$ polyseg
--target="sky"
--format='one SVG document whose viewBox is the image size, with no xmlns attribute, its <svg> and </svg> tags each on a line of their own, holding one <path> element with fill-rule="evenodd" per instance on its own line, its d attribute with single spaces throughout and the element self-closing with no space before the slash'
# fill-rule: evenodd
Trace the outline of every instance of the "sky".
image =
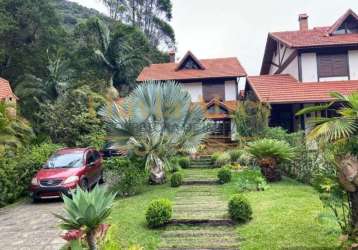
<svg viewBox="0 0 358 250">
<path fill-rule="evenodd" d="M 176 35 L 177 47 L 177 60 L 181 57 L 189 50 L 193 52 L 199 59 L 225 57 L 237 57 L 250 76 L 259 74 L 268 32 L 294 30 L 298 30 L 298 15 L 306 12 L 309 16 L 309 27 L 324 26 L 330 26 L 346 11 L 350 8 L 358 12 L 358 0 L 218 0 L 172 0 L 173 6 L 173 18 L 171 22 Z M 85 6 L 96 9 L 102 12 L 106 13 L 106 9 L 100 2 L 100 0 L 71 0 L 79 3 Z"/>
</svg>

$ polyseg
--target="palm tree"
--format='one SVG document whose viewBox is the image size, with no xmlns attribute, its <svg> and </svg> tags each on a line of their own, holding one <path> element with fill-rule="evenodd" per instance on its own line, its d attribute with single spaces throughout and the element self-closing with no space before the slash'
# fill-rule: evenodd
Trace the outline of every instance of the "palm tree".
<svg viewBox="0 0 358 250">
<path fill-rule="evenodd" d="M 153 183 L 163 183 L 165 179 L 165 166 L 168 162 L 168 158 L 178 153 L 194 153 L 197 147 L 207 135 L 209 131 L 209 126 L 200 107 L 196 105 L 192 105 L 190 94 L 175 82 L 171 81 L 163 82 L 151 81 L 142 84 L 135 89 L 126 99 L 124 104 L 120 106 L 113 104 L 112 110 L 104 109 L 101 112 L 106 121 L 112 143 L 116 146 L 122 147 L 138 156 L 145 157 L 146 167 L 151 173 L 150 178 Z"/>
<path fill-rule="evenodd" d="M 117 35 L 111 35 L 109 28 L 100 19 L 96 19 L 93 24 L 93 28 L 98 37 L 99 41 L 99 48 L 95 49 L 94 53 L 97 60 L 104 68 L 110 75 L 108 91 L 112 98 L 119 94 L 114 87 L 114 81 L 118 84 L 118 80 L 123 73 L 126 68 L 128 69 L 132 67 L 134 68 L 143 63 L 146 59 L 141 57 L 132 47 L 128 45 L 127 40 L 125 36 Z"/>
<path fill-rule="evenodd" d="M 18 116 L 14 118 L 9 112 L 9 105 L 4 102 L 0 102 L 0 153 L 5 151 L 5 149 L 14 149 L 18 148 L 22 146 L 28 142 L 33 138 L 33 134 L 32 130 L 27 121 Z"/>
<path fill-rule="evenodd" d="M 327 110 L 331 110 L 337 113 L 337 116 L 325 118 L 318 118 L 312 121 L 313 125 L 313 129 L 309 132 L 308 137 L 309 140 L 315 140 L 319 142 L 324 146 L 328 144 L 337 144 L 348 143 L 357 138 L 358 132 L 358 91 L 347 96 L 335 92 L 330 94 L 335 100 L 325 105 L 315 106 L 306 108 L 299 111 L 297 115 Z M 358 162 L 357 158 L 348 153 L 346 156 L 336 155 L 337 164 L 337 169 L 338 179 L 342 186 L 348 193 L 349 201 L 352 214 L 352 224 L 353 228 L 358 229 Z"/>
</svg>

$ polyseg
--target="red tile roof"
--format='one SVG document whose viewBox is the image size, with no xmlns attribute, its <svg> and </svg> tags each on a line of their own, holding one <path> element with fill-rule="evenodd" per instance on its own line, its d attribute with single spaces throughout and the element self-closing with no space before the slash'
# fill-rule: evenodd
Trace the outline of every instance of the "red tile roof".
<svg viewBox="0 0 358 250">
<path fill-rule="evenodd" d="M 305 31 L 295 31 L 275 32 L 269 33 L 269 37 L 280 41 L 288 46 L 292 48 L 322 47 L 326 46 L 343 45 L 353 45 L 358 44 L 358 34 L 351 34 L 333 35 L 332 33 L 337 30 L 342 23 L 350 16 L 351 16 L 358 20 L 358 16 L 350 9 L 344 13 L 333 25 L 326 27 L 318 27 Z"/>
<path fill-rule="evenodd" d="M 194 70 L 189 70 L 185 69 L 181 70 L 176 70 L 178 66 L 178 63 L 173 63 L 153 64 L 147 67 L 145 67 L 136 80 L 140 82 L 148 80 L 185 80 L 194 79 L 213 78 L 232 77 L 247 76 L 246 72 L 238 60 L 239 59 L 233 57 L 233 58 L 204 59 L 200 60 L 201 63 L 204 67 L 204 69 Z"/>
<path fill-rule="evenodd" d="M 260 101 L 266 103 L 276 104 L 289 103 L 303 103 L 326 102 L 332 100 L 329 94 L 332 92 L 338 92 L 347 95 L 355 91 L 358 91 L 358 80 L 319 82 L 300 82 L 290 75 L 286 74 L 282 74 L 280 75 L 265 75 L 248 77 L 248 83 L 251 87 Z"/>
<path fill-rule="evenodd" d="M 10 97 L 12 97 L 16 99 L 18 99 L 12 91 L 11 86 L 10 88 L 10 83 L 6 80 L 0 77 L 0 100 Z"/>
</svg>

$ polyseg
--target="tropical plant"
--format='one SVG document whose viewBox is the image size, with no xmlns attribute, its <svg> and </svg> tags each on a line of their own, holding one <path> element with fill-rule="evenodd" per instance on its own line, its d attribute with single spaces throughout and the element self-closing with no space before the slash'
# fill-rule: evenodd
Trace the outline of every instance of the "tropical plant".
<svg viewBox="0 0 358 250">
<path fill-rule="evenodd" d="M 261 139 L 256 141 L 248 143 L 246 149 L 249 153 L 255 157 L 260 167 L 263 174 L 267 179 L 269 181 L 277 181 L 281 179 L 281 174 L 277 166 L 280 162 L 289 161 L 293 160 L 295 156 L 294 148 L 290 146 L 287 142 L 271 139 Z"/>
<path fill-rule="evenodd" d="M 91 192 L 86 191 L 78 187 L 72 193 L 72 199 L 63 195 L 65 215 L 54 214 L 55 216 L 62 220 L 61 227 L 66 230 L 83 230 L 86 236 L 87 243 L 90 250 L 96 250 L 97 246 L 96 237 L 100 226 L 109 215 L 110 215 L 113 202 L 116 195 L 111 193 L 107 193 L 105 188 L 96 186 Z"/>
<path fill-rule="evenodd" d="M 348 194 L 349 206 L 351 215 L 350 222 L 350 228 L 352 228 L 348 234 L 350 238 L 356 238 L 358 229 L 358 184 L 357 180 L 358 166 L 357 154 L 358 116 L 358 92 L 355 92 L 347 96 L 335 92 L 330 95 L 335 100 L 330 103 L 324 105 L 308 107 L 299 111 L 297 115 L 327 110 L 337 114 L 337 116 L 331 117 L 322 117 L 312 120 L 313 127 L 307 136 L 308 140 L 317 142 L 321 149 L 325 150 L 333 145 L 338 149 L 333 153 L 336 159 L 332 159 L 333 166 L 335 166 L 336 175 L 336 179 Z"/>
<path fill-rule="evenodd" d="M 229 151 L 228 152 L 230 156 L 230 159 L 232 163 L 238 162 L 238 159 L 239 161 L 241 154 L 242 156 L 243 151 L 239 149 L 233 149 Z"/>
<path fill-rule="evenodd" d="M 228 206 L 229 214 L 232 220 L 236 222 L 241 222 L 243 223 L 249 221 L 252 217 L 252 209 L 250 204 L 246 197 L 240 194 L 235 194 L 230 200 Z"/>
<path fill-rule="evenodd" d="M 162 226 L 168 222 L 172 215 L 172 205 L 169 199 L 158 199 L 154 200 L 150 203 L 146 212 L 146 218 L 148 225 L 150 228 L 154 228 Z"/>
<path fill-rule="evenodd" d="M 114 146 L 121 147 L 145 159 L 145 166 L 150 172 L 150 178 L 153 183 L 163 183 L 165 179 L 165 166 L 170 158 L 178 153 L 193 153 L 209 132 L 209 126 L 200 107 L 191 103 L 190 94 L 186 91 L 178 84 L 172 81 L 164 82 L 151 81 L 140 85 L 127 97 L 124 104 L 120 106 L 113 104 L 112 109 L 102 109 L 101 113 L 105 119 L 109 133 L 109 138 Z"/>
<path fill-rule="evenodd" d="M 4 153 L 6 149 L 15 149 L 20 147 L 28 143 L 34 136 L 32 129 L 27 121 L 19 116 L 11 114 L 11 109 L 15 109 L 11 105 L 0 101 L 0 154 Z"/>
<path fill-rule="evenodd" d="M 143 58 L 136 51 L 138 48 L 135 49 L 131 47 L 127 41 L 128 39 L 120 34 L 115 34 L 111 35 L 110 31 L 107 25 L 99 19 L 95 19 L 92 24 L 93 28 L 93 32 L 98 35 L 99 41 L 99 48 L 95 49 L 94 53 L 97 60 L 104 68 L 110 75 L 108 92 L 112 98 L 119 96 L 114 87 L 114 82 L 118 83 L 118 79 L 120 78 L 120 74 L 124 73 L 124 69 L 128 69 L 132 67 L 143 64 Z"/>
</svg>

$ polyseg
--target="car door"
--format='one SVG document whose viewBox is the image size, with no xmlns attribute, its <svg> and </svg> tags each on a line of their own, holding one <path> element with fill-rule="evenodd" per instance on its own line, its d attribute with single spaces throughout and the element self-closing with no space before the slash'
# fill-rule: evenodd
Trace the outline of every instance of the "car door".
<svg viewBox="0 0 358 250">
<path fill-rule="evenodd" d="M 86 159 L 86 176 L 88 180 L 89 184 L 89 186 L 92 186 L 96 181 L 96 163 L 95 156 L 93 150 L 91 150 L 87 152 Z"/>
<path fill-rule="evenodd" d="M 94 167 L 95 177 L 95 182 L 98 182 L 100 180 L 102 168 L 101 164 L 102 164 L 101 156 L 99 152 L 95 150 L 93 150 L 94 164 L 93 169 Z"/>
</svg>

